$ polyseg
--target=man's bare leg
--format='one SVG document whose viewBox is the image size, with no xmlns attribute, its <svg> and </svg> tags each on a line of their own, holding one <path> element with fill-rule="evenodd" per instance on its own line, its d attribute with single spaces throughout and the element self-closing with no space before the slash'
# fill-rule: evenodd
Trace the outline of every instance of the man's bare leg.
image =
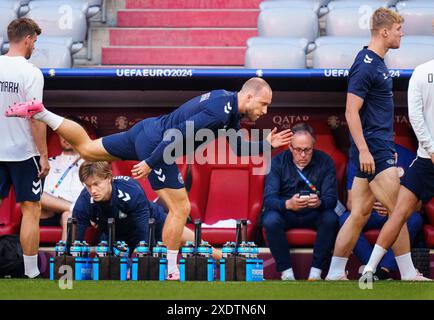
<svg viewBox="0 0 434 320">
<path fill-rule="evenodd" d="M 369 186 L 368 180 L 363 178 L 355 177 L 352 188 L 352 209 L 350 215 L 341 228 L 337 236 L 332 260 L 326 280 L 337 280 L 346 278 L 345 271 L 346 264 L 351 253 L 358 239 L 363 228 L 366 224 L 369 218 L 373 206 L 375 202 L 375 198 Z"/>
<path fill-rule="evenodd" d="M 71 120 L 59 116 L 46 109 L 42 109 L 44 110 L 34 115 L 33 114 L 33 119 L 40 121 L 47 124 L 52 129 L 70 143 L 83 159 L 91 161 L 115 161 L 119 159 L 110 155 L 103 146 L 101 139 L 93 140 L 89 137 L 85 129 L 77 123 Z"/>
<path fill-rule="evenodd" d="M 67 219 L 71 216 L 70 210 L 72 203 L 64 199 L 57 197 L 51 195 L 45 192 L 42 195 L 41 200 L 42 210 L 41 215 L 41 219 L 47 218 L 51 216 L 50 213 L 59 214 L 61 215 L 62 236 L 61 240 L 64 241 L 66 240 Z"/>
<path fill-rule="evenodd" d="M 62 241 L 66 242 L 67 236 L 67 223 L 69 218 L 73 216 L 72 215 L 71 211 L 67 210 L 69 211 L 64 211 L 61 215 L 62 236 Z"/>
<path fill-rule="evenodd" d="M 397 200 L 400 186 L 400 182 L 397 170 L 394 166 L 380 173 L 370 184 L 371 189 L 375 196 L 377 200 L 381 202 L 388 211 L 390 216 L 394 210 Z M 400 233 L 392 247 L 399 252 L 410 252 L 410 240 L 406 224 L 403 224 Z"/>
<path fill-rule="evenodd" d="M 177 259 L 178 251 L 181 243 L 181 239 L 188 216 L 190 212 L 190 204 L 187 193 L 185 188 L 179 189 L 171 189 L 165 188 L 156 191 L 158 195 L 165 203 L 169 211 L 163 229 L 163 241 L 167 247 L 168 251 L 168 274 L 170 274 L 178 272 Z"/>
<path fill-rule="evenodd" d="M 21 203 L 21 210 L 23 215 L 21 223 L 20 236 L 20 242 L 23 250 L 23 254 L 25 271 L 25 275 L 31 278 L 38 276 L 40 272 L 39 271 L 37 263 L 37 258 L 39 246 L 39 239 L 40 235 L 39 230 L 39 222 L 41 211 L 41 206 L 39 201 L 37 202 L 25 201 Z"/>
<path fill-rule="evenodd" d="M 194 233 L 193 231 L 186 227 L 185 226 L 182 234 L 182 238 L 181 241 L 183 245 L 188 241 L 192 241 L 193 242 L 195 238 Z M 212 247 L 212 258 L 218 261 L 218 260 L 222 259 L 222 253 L 220 249 L 215 249 L 217 248 Z"/>
<path fill-rule="evenodd" d="M 72 204 L 72 203 L 64 199 L 57 197 L 51 195 L 45 192 L 44 191 L 41 197 L 41 203 L 42 209 L 51 212 L 60 212 L 69 211 Z"/>
<path fill-rule="evenodd" d="M 374 272 L 388 248 L 392 246 L 401 274 L 401 279 L 406 280 L 415 279 L 417 276 L 417 272 L 411 259 L 410 245 L 405 243 L 408 232 L 406 225 L 406 221 L 417 206 L 419 201 L 415 195 L 405 187 L 401 186 L 399 190 L 398 198 L 395 207 L 388 220 L 382 228 L 369 261 L 364 270 L 363 273 Z"/>
</svg>

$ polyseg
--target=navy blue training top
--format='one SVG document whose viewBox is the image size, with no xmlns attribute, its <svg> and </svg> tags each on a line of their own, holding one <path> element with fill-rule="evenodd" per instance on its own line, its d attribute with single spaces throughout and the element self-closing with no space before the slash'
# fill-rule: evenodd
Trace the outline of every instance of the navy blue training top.
<svg viewBox="0 0 434 320">
<path fill-rule="evenodd" d="M 393 86 L 393 81 L 385 64 L 384 59 L 372 51 L 364 47 L 358 54 L 349 72 L 348 83 L 348 92 L 356 95 L 364 100 L 360 113 L 361 122 L 365 139 L 376 138 L 384 140 L 393 141 L 393 127 L 394 113 L 393 94 L 392 90 Z"/>
<path fill-rule="evenodd" d="M 122 176 L 113 177 L 112 188 L 112 197 L 110 201 L 102 202 L 94 202 L 86 188 L 83 189 L 74 206 L 73 211 L 73 217 L 77 218 L 77 240 L 84 240 L 85 232 L 91 221 L 97 224 L 102 234 L 108 235 L 108 227 L 107 222 L 108 218 L 115 218 L 115 222 L 116 238 L 130 242 L 135 245 L 141 240 L 148 241 L 149 227 L 149 218 L 154 218 L 155 208 L 150 207 L 151 205 L 139 183 L 130 177 Z"/>
<path fill-rule="evenodd" d="M 238 108 L 237 92 L 231 92 L 224 90 L 215 90 L 196 97 L 195 97 L 183 104 L 170 114 L 160 116 L 153 119 L 153 125 L 158 127 L 155 138 L 162 141 L 157 146 L 149 157 L 144 161 L 152 168 L 163 158 L 163 154 L 166 147 L 174 141 L 172 140 L 164 141 L 162 136 L 170 134 L 170 129 L 176 129 L 180 131 L 185 139 L 194 139 L 191 135 L 196 133 L 200 129 L 206 128 L 212 130 L 217 138 L 218 129 L 233 129 L 237 131 L 240 129 L 240 116 Z M 239 136 L 237 139 L 237 155 L 245 155 L 240 153 L 243 149 L 240 144 L 247 143 Z M 259 149 L 249 148 L 247 149 L 258 150 L 262 154 L 264 141 L 259 142 L 247 142 L 250 144 L 259 143 Z M 194 131 L 187 130 L 187 121 L 194 122 Z M 250 152 L 249 155 L 255 155 Z M 232 149 L 235 146 L 231 145 Z"/>
</svg>

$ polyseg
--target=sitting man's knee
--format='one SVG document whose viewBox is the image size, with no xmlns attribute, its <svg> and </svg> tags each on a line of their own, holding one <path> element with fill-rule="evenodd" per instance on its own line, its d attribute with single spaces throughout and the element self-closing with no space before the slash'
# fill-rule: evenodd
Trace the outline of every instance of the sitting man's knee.
<svg viewBox="0 0 434 320">
<path fill-rule="evenodd" d="M 407 224 L 415 229 L 421 229 L 423 224 L 423 220 L 421 215 L 417 212 L 413 212 L 410 216 L 408 220 L 407 219 Z"/>
<path fill-rule="evenodd" d="M 266 230 L 274 230 L 282 227 L 283 225 L 282 220 L 279 213 L 275 211 L 265 211 L 263 214 L 262 224 Z"/>
<path fill-rule="evenodd" d="M 326 210 L 321 214 L 323 215 L 322 224 L 323 224 L 330 227 L 337 227 L 339 224 L 339 218 L 335 212 L 333 211 L 335 210 Z"/>
</svg>

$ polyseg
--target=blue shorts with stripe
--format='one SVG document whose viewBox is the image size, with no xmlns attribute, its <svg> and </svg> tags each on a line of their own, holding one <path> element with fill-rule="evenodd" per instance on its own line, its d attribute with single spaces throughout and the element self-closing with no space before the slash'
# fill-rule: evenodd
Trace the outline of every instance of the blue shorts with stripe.
<svg viewBox="0 0 434 320">
<path fill-rule="evenodd" d="M 395 161 L 395 146 L 393 141 L 384 140 L 376 138 L 365 139 L 369 150 L 374 159 L 375 165 L 375 173 L 371 175 L 365 173 L 360 170 L 359 153 L 357 148 L 354 143 L 352 143 L 349 151 L 350 159 L 357 168 L 356 177 L 362 178 L 366 178 L 370 182 L 374 179 L 376 175 L 389 168 L 396 166 Z"/>
<path fill-rule="evenodd" d="M 38 176 L 40 171 L 39 162 L 39 157 L 35 156 L 23 161 L 11 162 L 12 161 L 4 162 L 0 162 L 0 198 L 6 198 L 10 191 L 11 186 L 13 186 L 16 199 L 17 202 L 30 201 L 35 202 L 40 200 L 43 190 L 43 182 Z"/>
<path fill-rule="evenodd" d="M 401 181 L 401 185 L 405 187 L 409 190 L 416 195 L 416 197 L 424 203 L 428 202 L 432 198 L 434 197 L 434 165 L 430 159 L 425 158 L 417 157 L 409 167 Z"/>
<path fill-rule="evenodd" d="M 162 135 L 161 128 L 155 125 L 155 118 L 149 118 L 139 122 L 127 131 L 107 136 L 102 138 L 102 143 L 105 149 L 109 154 L 124 160 L 136 160 L 141 161 L 147 159 L 162 140 Z M 162 159 L 152 170 L 148 177 L 150 183 L 153 189 L 157 190 L 165 188 L 179 189 L 184 187 L 184 183 L 176 163 L 166 163 Z"/>
</svg>

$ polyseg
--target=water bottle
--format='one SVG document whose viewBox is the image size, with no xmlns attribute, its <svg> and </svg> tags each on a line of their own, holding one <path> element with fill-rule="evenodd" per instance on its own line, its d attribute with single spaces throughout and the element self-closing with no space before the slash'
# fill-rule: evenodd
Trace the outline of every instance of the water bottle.
<svg viewBox="0 0 434 320">
<path fill-rule="evenodd" d="M 103 257 L 108 256 L 108 245 L 107 241 L 101 241 L 98 245 L 96 251 L 97 256 L 99 257 Z"/>
<path fill-rule="evenodd" d="M 185 258 L 189 257 L 193 255 L 195 251 L 194 245 L 192 241 L 187 241 L 183 247 L 182 246 L 181 253 L 182 257 Z"/>
<path fill-rule="evenodd" d="M 209 258 L 212 254 L 212 248 L 210 244 L 208 243 L 209 242 L 203 241 L 197 250 L 198 255 L 204 257 Z"/>
<path fill-rule="evenodd" d="M 226 242 L 223 247 L 222 250 L 222 256 L 223 258 L 227 258 L 235 254 L 235 246 L 236 246 L 234 242 Z"/>
<path fill-rule="evenodd" d="M 137 257 L 143 257 L 149 255 L 149 248 L 148 244 L 144 241 L 140 241 L 136 248 L 135 247 L 135 252 Z"/>
<path fill-rule="evenodd" d="M 167 248 L 162 241 L 158 241 L 156 245 L 153 249 L 153 256 L 155 257 L 162 258 L 166 258 L 167 254 Z"/>
<path fill-rule="evenodd" d="M 70 249 L 70 252 L 73 257 L 81 257 L 82 253 L 82 243 L 80 241 L 76 240 L 73 244 Z"/>
<path fill-rule="evenodd" d="M 66 243 L 64 241 L 60 240 L 60 241 L 56 243 L 55 250 L 55 254 L 56 256 L 60 256 L 65 255 L 66 251 Z"/>
</svg>

